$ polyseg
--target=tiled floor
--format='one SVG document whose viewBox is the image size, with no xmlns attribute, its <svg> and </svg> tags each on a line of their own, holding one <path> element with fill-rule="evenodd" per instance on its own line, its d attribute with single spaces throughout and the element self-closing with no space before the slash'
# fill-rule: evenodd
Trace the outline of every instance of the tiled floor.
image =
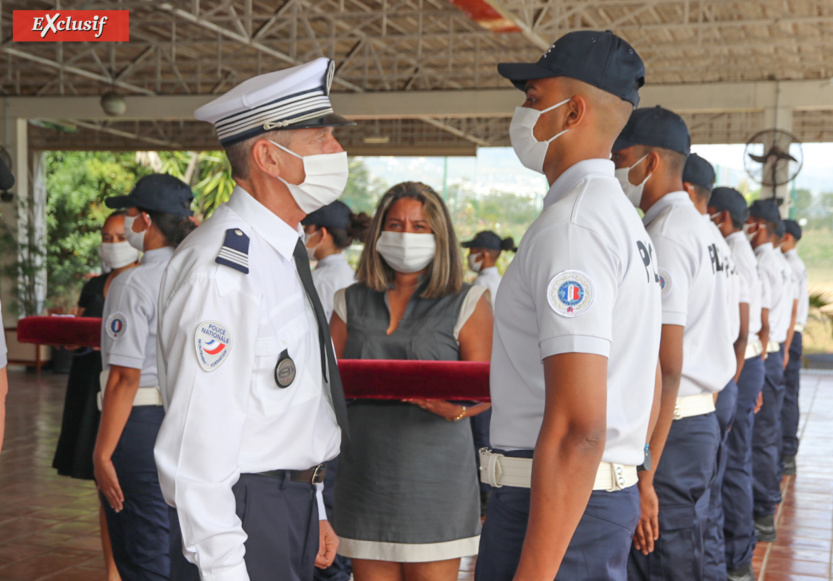
<svg viewBox="0 0 833 581">
<path fill-rule="evenodd" d="M 93 484 L 58 476 L 50 466 L 58 433 L 66 376 L 44 373 L 41 379 L 13 368 L 10 372 L 10 392 L 7 404 L 6 440 L 0 459 L 0 581 L 95 581 L 105 578 L 98 531 L 96 496 Z M 785 479 L 785 499 L 778 512 L 779 538 L 777 543 L 758 545 L 754 562 L 759 581 L 808 581 L 831 580 L 831 551 L 833 547 L 833 464 L 833 374 L 805 373 L 802 377 L 801 410 L 801 448 L 798 458 L 798 476 Z M 460 579 L 472 579 L 470 560 L 461 572 Z"/>
</svg>

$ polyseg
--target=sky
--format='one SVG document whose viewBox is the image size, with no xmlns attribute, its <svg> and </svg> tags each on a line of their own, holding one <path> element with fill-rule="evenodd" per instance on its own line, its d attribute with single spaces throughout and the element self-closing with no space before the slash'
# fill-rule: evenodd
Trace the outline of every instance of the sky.
<svg viewBox="0 0 833 581">
<path fill-rule="evenodd" d="M 447 157 L 447 178 L 446 173 L 446 157 L 364 157 L 364 162 L 373 175 L 383 180 L 390 186 L 402 181 L 417 180 L 425 182 L 441 193 L 444 182 L 451 186 L 462 184 L 482 195 L 493 189 L 516 192 L 520 195 L 542 197 L 548 189 L 545 177 L 522 166 L 510 147 L 497 148 L 479 148 L 476 157 Z M 805 188 L 817 193 L 833 191 L 833 143 L 811 143 L 803 145 L 804 164 L 795 183 L 797 188 Z M 717 185 L 736 187 L 749 180 L 743 166 L 744 145 L 739 144 L 725 145 L 694 145 L 692 150 L 711 162 L 716 167 Z M 754 190 L 757 185 L 750 184 Z"/>
</svg>

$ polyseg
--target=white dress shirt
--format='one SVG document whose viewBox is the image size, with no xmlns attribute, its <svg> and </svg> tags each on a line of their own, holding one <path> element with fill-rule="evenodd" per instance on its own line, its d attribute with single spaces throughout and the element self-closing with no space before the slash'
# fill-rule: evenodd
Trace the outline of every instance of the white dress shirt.
<svg viewBox="0 0 833 581">
<path fill-rule="evenodd" d="M 474 282 L 473 285 L 485 287 L 489 290 L 493 307 L 494 307 L 499 286 L 501 281 L 501 277 L 499 273 L 498 268 L 495 266 L 481 269 L 481 270 Z"/>
<path fill-rule="evenodd" d="M 232 487 L 242 473 L 257 473 L 277 469 L 304 470 L 337 456 L 341 434 L 323 384 L 316 319 L 297 272 L 293 252 L 303 230 L 290 227 L 238 186 L 229 200 L 181 244 L 166 270 L 160 295 L 159 361 L 160 385 L 167 411 L 156 442 L 155 457 L 165 500 L 177 509 L 182 532 L 185 557 L 199 566 L 202 580 L 245 581 L 249 579 L 244 561 L 246 535 L 236 514 Z M 248 235 L 248 274 L 215 262 L 228 230 Z M 275 378 L 276 363 L 285 349 L 296 365 L 296 378 L 287 388 L 279 388 Z M 226 357 L 217 342 L 211 345 L 211 355 L 200 358 L 199 340 L 206 329 L 226 346 Z"/>
<path fill-rule="evenodd" d="M 157 375 L 157 307 L 160 286 L 164 271 L 174 252 L 170 246 L 145 252 L 138 267 L 126 270 L 112 280 L 103 308 L 101 339 L 101 352 L 103 368 L 107 369 L 112 365 L 141 370 L 139 387 L 155 387 L 159 385 Z"/>
<path fill-rule="evenodd" d="M 739 230 L 726 237 L 726 241 L 732 252 L 735 264 L 740 276 L 746 282 L 743 286 L 746 301 L 742 297 L 741 302 L 748 302 L 749 306 L 749 330 L 748 343 L 754 343 L 757 339 L 762 327 L 761 314 L 763 295 L 762 285 L 758 270 L 758 264 L 754 252 L 743 231 Z"/>
<path fill-rule="evenodd" d="M 355 282 L 355 274 L 343 254 L 339 252 L 325 257 L 319 261 L 312 275 L 313 282 L 323 307 L 326 319 L 329 323 L 333 310 L 333 299 L 336 292 L 351 285 Z"/>
<path fill-rule="evenodd" d="M 505 273 L 497 296 L 490 382 L 492 401 L 491 440 L 496 449 L 534 449 L 543 420 L 546 393 L 543 360 L 553 355 L 567 353 L 590 353 L 608 358 L 607 395 L 607 427 L 603 461 L 634 465 L 642 464 L 654 389 L 660 336 L 660 289 L 650 239 L 614 176 L 614 166 L 610 160 L 593 159 L 577 163 L 561 175 L 550 188 L 542 212 L 523 237 L 519 250 Z"/>
<path fill-rule="evenodd" d="M 798 283 L 798 304 L 795 328 L 796 332 L 802 332 L 807 323 L 809 311 L 809 300 L 808 277 L 807 271 L 804 263 L 798 254 L 796 248 L 791 249 L 783 254 L 793 271 Z"/>
<path fill-rule="evenodd" d="M 719 258 L 711 230 L 697 211 L 687 193 L 682 191 L 667 194 L 660 199 L 646 212 L 643 221 L 656 249 L 660 276 L 663 280 L 662 291 L 662 325 L 684 325 L 682 376 L 680 382 L 679 397 L 720 392 L 737 371 L 733 345 L 738 335 L 731 336 L 734 318 L 738 316 L 737 300 L 731 310 L 725 297 L 728 293 L 726 279 L 715 258 Z"/>
</svg>

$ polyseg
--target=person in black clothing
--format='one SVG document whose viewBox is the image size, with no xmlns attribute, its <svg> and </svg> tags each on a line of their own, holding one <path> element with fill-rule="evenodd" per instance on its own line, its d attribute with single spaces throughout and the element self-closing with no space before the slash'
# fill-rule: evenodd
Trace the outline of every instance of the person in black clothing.
<svg viewBox="0 0 833 581">
<path fill-rule="evenodd" d="M 98 430 L 100 414 L 97 404 L 97 395 L 100 389 L 99 378 L 102 368 L 100 351 L 89 348 L 82 348 L 75 351 L 69 374 L 60 434 L 52 466 L 62 475 L 80 479 L 93 480 L 93 451 Z M 124 228 L 124 211 L 111 214 L 102 227 L 102 244 L 99 252 L 103 265 L 109 272 L 93 278 L 83 286 L 78 303 L 78 316 L 101 318 L 105 297 L 111 283 L 118 274 L 137 265 L 139 253 L 127 243 Z M 106 524 L 102 513 L 101 524 L 102 541 L 107 569 L 108 581 L 119 579 L 110 548 Z"/>
</svg>

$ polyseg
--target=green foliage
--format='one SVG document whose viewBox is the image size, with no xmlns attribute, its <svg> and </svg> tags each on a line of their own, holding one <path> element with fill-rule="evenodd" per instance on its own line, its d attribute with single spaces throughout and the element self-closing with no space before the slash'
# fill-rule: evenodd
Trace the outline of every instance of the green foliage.
<svg viewBox="0 0 833 581">
<path fill-rule="evenodd" d="M 349 178 L 344 192 L 340 198 L 354 213 L 364 212 L 373 216 L 378 201 L 388 188 L 387 184 L 382 180 L 371 175 L 360 156 L 349 160 Z"/>
</svg>

